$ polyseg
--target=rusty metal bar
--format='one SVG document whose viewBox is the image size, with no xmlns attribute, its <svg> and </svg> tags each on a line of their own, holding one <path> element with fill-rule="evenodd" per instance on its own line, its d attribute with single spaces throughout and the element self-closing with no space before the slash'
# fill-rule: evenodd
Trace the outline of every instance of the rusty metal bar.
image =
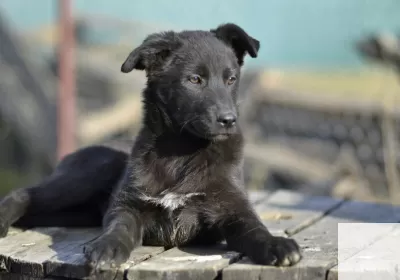
<svg viewBox="0 0 400 280">
<path fill-rule="evenodd" d="M 58 0 L 59 18 L 59 62 L 59 88 L 58 105 L 57 142 L 58 146 L 57 151 L 57 157 L 60 159 L 75 149 L 76 141 L 75 136 L 76 112 L 75 79 L 75 63 L 74 50 L 75 46 L 74 37 L 74 25 L 72 15 L 72 0 Z"/>
</svg>

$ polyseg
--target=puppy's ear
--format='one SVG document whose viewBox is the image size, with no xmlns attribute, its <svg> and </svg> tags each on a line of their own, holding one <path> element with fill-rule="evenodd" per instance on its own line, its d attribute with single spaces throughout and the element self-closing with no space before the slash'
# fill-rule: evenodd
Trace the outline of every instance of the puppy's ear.
<svg viewBox="0 0 400 280">
<path fill-rule="evenodd" d="M 250 36 L 240 27 L 231 23 L 221 25 L 215 29 L 210 31 L 215 34 L 217 38 L 223 41 L 231 47 L 232 47 L 235 52 L 238 59 L 239 64 L 242 65 L 244 60 L 244 56 L 248 53 L 253 58 L 257 57 L 258 51 L 260 47 L 260 42 L 254 38 Z"/>
<path fill-rule="evenodd" d="M 167 57 L 175 50 L 181 45 L 181 43 L 176 33 L 169 31 L 171 32 L 158 33 L 150 35 L 144 40 L 142 44 L 133 50 L 129 55 L 121 67 L 121 72 L 126 73 L 131 72 L 133 69 L 150 71 L 162 65 Z"/>
</svg>

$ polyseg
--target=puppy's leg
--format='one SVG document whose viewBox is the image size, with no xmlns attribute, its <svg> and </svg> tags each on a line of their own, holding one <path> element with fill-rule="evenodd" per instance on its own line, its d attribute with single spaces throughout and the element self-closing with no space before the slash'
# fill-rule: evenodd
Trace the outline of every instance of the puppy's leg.
<svg viewBox="0 0 400 280">
<path fill-rule="evenodd" d="M 29 204 L 29 195 L 26 190 L 21 189 L 13 191 L 4 198 L 0 203 L 0 238 L 6 236 L 8 232 L 9 227 L 16 221 L 25 214 L 25 212 Z"/>
<path fill-rule="evenodd" d="M 116 194 L 112 202 L 110 207 L 106 213 L 103 222 L 103 232 L 98 238 L 85 246 L 84 251 L 86 258 L 90 261 L 95 273 L 106 268 L 118 266 L 127 260 L 130 254 L 134 248 L 142 244 L 144 228 L 140 209 L 144 207 L 143 202 L 138 199 L 129 183 L 131 179 L 126 175 L 119 190 Z"/>
<path fill-rule="evenodd" d="M 215 245 L 221 242 L 224 238 L 219 229 L 220 228 L 214 227 L 210 227 L 207 225 L 203 224 L 202 227 L 195 237 L 186 244 L 184 245 L 187 246 L 206 246 Z"/>
<path fill-rule="evenodd" d="M 229 247 L 234 250 L 243 253 L 251 259 L 254 263 L 266 265 L 289 266 L 298 262 L 301 258 L 300 249 L 296 242 L 292 239 L 272 236 L 260 220 L 245 197 L 238 194 L 234 197 L 231 197 L 229 202 L 227 201 L 221 203 L 221 208 L 230 210 L 224 212 L 219 218 L 219 223 L 222 233 L 226 240 Z"/>
<path fill-rule="evenodd" d="M 40 227 L 101 227 L 102 223 L 102 215 L 100 211 L 93 205 L 92 211 L 83 205 L 76 207 L 70 207 L 62 210 L 49 213 L 45 213 L 33 214 L 27 213 L 14 223 L 13 226 L 25 228 Z"/>
<path fill-rule="evenodd" d="M 91 263 L 95 270 L 99 270 L 118 266 L 127 260 L 133 249 L 142 244 L 143 228 L 142 221 L 137 210 L 120 208 L 118 209 L 114 209 L 109 213 L 107 215 L 103 225 L 104 229 L 102 234 L 95 240 L 88 244 L 84 248 L 84 253 L 86 257 Z"/>
<path fill-rule="evenodd" d="M 0 236 L 6 236 L 9 226 L 13 224 L 27 213 L 34 216 L 41 214 L 52 213 L 70 207 L 87 204 L 88 209 L 82 209 L 83 211 L 92 212 L 93 200 L 102 199 L 110 195 L 113 187 L 119 179 L 125 167 L 125 163 L 127 155 L 123 153 L 104 147 L 90 147 L 78 151 L 69 155 L 63 159 L 52 174 L 40 183 L 34 186 L 13 191 L 4 198 L 0 203 Z"/>
</svg>

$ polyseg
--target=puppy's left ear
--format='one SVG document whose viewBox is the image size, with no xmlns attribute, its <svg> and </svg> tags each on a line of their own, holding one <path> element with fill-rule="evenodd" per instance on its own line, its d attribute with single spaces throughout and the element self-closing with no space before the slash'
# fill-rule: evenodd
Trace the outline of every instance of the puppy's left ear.
<svg viewBox="0 0 400 280">
<path fill-rule="evenodd" d="M 212 29 L 211 32 L 215 34 L 217 38 L 223 41 L 227 44 L 234 50 L 237 57 L 239 65 L 243 65 L 244 60 L 244 56 L 248 53 L 253 58 L 257 57 L 258 52 L 260 47 L 260 42 L 246 33 L 242 28 L 235 24 L 229 23 L 221 25 L 215 29 Z"/>
</svg>

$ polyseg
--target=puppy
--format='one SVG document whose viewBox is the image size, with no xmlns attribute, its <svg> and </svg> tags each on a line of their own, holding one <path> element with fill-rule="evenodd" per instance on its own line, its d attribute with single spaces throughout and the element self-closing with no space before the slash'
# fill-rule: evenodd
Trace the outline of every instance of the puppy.
<svg viewBox="0 0 400 280">
<path fill-rule="evenodd" d="M 238 122 L 238 86 L 241 68 L 246 54 L 256 58 L 260 43 L 235 24 L 224 24 L 210 31 L 192 31 L 156 33 L 148 36 L 143 43 L 131 52 L 121 68 L 122 72 L 127 73 L 135 69 L 146 71 L 147 85 L 143 92 L 144 117 L 142 127 L 129 154 L 109 147 L 95 146 L 84 148 L 65 157 L 48 178 L 34 186 L 13 191 L 0 204 L 0 234 L 5 235 L 10 224 L 25 226 L 102 226 L 103 230 L 100 236 L 85 246 L 84 251 L 86 257 L 98 269 L 111 265 L 116 266 L 126 261 L 132 251 L 139 245 L 150 245 L 170 247 L 177 246 L 214 244 L 225 239 L 229 248 L 245 254 L 256 264 L 287 266 L 297 263 L 301 257 L 299 247 L 293 239 L 272 236 L 260 220 L 249 202 L 244 188 L 242 164 L 243 160 L 243 139 Z"/>
</svg>

